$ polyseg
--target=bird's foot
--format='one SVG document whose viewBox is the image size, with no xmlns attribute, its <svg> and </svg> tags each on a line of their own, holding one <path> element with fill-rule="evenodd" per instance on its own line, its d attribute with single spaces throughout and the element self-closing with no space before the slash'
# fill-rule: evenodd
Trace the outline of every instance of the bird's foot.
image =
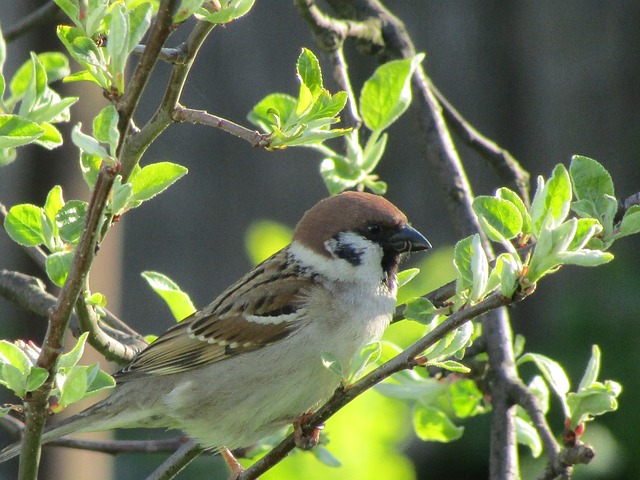
<svg viewBox="0 0 640 480">
<path fill-rule="evenodd" d="M 312 411 L 308 411 L 296 418 L 293 423 L 294 429 L 294 440 L 297 447 L 303 450 L 309 450 L 316 446 L 319 442 L 320 436 L 320 431 L 324 428 L 324 424 L 316 426 L 309 424 L 308 422 L 313 413 Z"/>
</svg>

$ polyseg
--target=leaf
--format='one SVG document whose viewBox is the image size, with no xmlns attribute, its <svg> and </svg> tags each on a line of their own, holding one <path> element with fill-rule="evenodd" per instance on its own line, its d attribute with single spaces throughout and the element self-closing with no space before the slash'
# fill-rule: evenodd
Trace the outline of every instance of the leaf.
<svg viewBox="0 0 640 480">
<path fill-rule="evenodd" d="M 0 363 L 11 365 L 17 369 L 20 373 L 24 374 L 28 372 L 32 365 L 32 364 L 28 357 L 19 347 L 12 343 L 5 340 L 0 340 Z"/>
<path fill-rule="evenodd" d="M 600 163 L 593 159 L 583 156 L 577 155 L 572 158 L 570 169 L 570 173 L 576 198 L 580 201 L 590 201 L 594 206 L 598 217 L 604 213 L 606 209 L 604 201 L 605 195 L 613 197 L 615 196 L 613 181 L 610 175 L 607 171 Z"/>
<path fill-rule="evenodd" d="M 542 443 L 537 431 L 532 424 L 519 417 L 516 417 L 516 438 L 518 443 L 528 446 L 531 450 L 531 453 L 534 458 L 538 458 L 542 452 Z"/>
<path fill-rule="evenodd" d="M 304 48 L 297 61 L 297 75 L 300 82 L 300 90 L 296 108 L 296 114 L 301 115 L 311 107 L 319 96 L 323 89 L 322 78 L 321 72 L 318 60 L 310 50 Z"/>
<path fill-rule="evenodd" d="M 79 123 L 72 129 L 72 140 L 74 144 L 80 148 L 82 152 L 85 152 L 91 155 L 95 155 L 103 159 L 110 159 L 111 157 L 104 147 L 94 138 L 81 132 L 81 123 Z"/>
<path fill-rule="evenodd" d="M 43 209 L 46 216 L 49 220 L 55 224 L 55 219 L 56 215 L 60 209 L 64 206 L 64 201 L 62 187 L 59 185 L 55 185 L 49 192 L 46 199 L 45 204 Z"/>
<path fill-rule="evenodd" d="M 472 282 L 471 291 L 469 295 L 470 300 L 474 302 L 478 301 L 485 295 L 489 273 L 489 269 L 488 260 L 481 243 L 480 235 L 474 234 L 472 241 L 472 245 L 473 251 L 470 264 L 472 275 Z"/>
<path fill-rule="evenodd" d="M 165 302 L 170 309 L 175 319 L 179 321 L 189 316 L 196 311 L 196 310 L 189 296 L 174 282 L 167 276 L 157 272 L 146 271 L 141 274 L 149 285 Z"/>
<path fill-rule="evenodd" d="M 496 192 L 496 196 L 500 198 L 511 202 L 519 211 L 522 218 L 522 232 L 526 235 L 531 234 L 531 218 L 527 208 L 524 203 L 520 196 L 513 191 L 505 187 L 501 187 Z"/>
<path fill-rule="evenodd" d="M 344 371 L 341 363 L 335 355 L 329 352 L 321 351 L 321 357 L 322 365 L 328 370 L 332 373 L 340 377 L 340 378 L 344 378 Z"/>
<path fill-rule="evenodd" d="M 329 467 L 335 468 L 343 466 L 339 459 L 334 456 L 334 455 L 321 445 L 319 445 L 312 449 L 312 452 L 318 460 L 323 464 Z"/>
<path fill-rule="evenodd" d="M 418 437 L 424 441 L 448 442 L 459 439 L 463 435 L 464 428 L 456 426 L 444 412 L 433 407 L 420 405 L 416 405 L 413 414 L 413 421 L 414 429 Z"/>
<path fill-rule="evenodd" d="M 571 425 L 578 425 L 586 421 L 591 420 L 591 417 L 617 410 L 618 406 L 617 398 L 621 392 L 621 387 L 617 382 L 611 381 L 607 381 L 603 384 L 598 382 L 594 383 L 587 388 L 576 393 L 569 393 L 567 400 L 570 413 L 566 416 L 571 419 Z"/>
<path fill-rule="evenodd" d="M 432 379 L 422 380 L 404 383 L 400 384 L 387 382 L 378 384 L 374 387 L 380 394 L 390 398 L 402 400 L 419 400 L 425 403 L 433 402 L 446 391 L 447 387 Z"/>
<path fill-rule="evenodd" d="M 25 387 L 26 387 L 27 372 L 22 372 L 15 366 L 7 363 L 2 365 L 0 370 L 1 374 L 2 382 L 19 397 L 24 397 L 26 393 Z"/>
<path fill-rule="evenodd" d="M 109 27 L 110 29 L 106 45 L 106 50 L 110 58 L 109 69 L 114 78 L 122 78 L 124 71 L 128 54 L 127 49 L 128 45 L 129 33 L 128 17 L 125 6 L 121 4 L 114 4 L 110 14 L 110 22 Z M 121 92 L 123 86 L 118 79 L 118 91 Z"/>
<path fill-rule="evenodd" d="M 79 7 L 78 0 L 53 0 L 73 22 L 78 26 L 80 26 L 79 15 L 80 11 Z"/>
<path fill-rule="evenodd" d="M 420 273 L 420 268 L 411 268 L 402 271 L 397 274 L 397 279 L 398 289 L 409 283 L 413 279 Z"/>
<path fill-rule="evenodd" d="M 173 20 L 175 24 L 182 22 L 188 18 L 201 8 L 204 0 L 181 0 L 180 4 L 174 15 Z"/>
<path fill-rule="evenodd" d="M 60 388 L 61 395 L 58 403 L 62 408 L 66 407 L 83 399 L 87 390 L 87 367 L 76 365 L 71 367 L 64 377 L 64 380 Z"/>
<path fill-rule="evenodd" d="M 519 209 L 511 201 L 489 196 L 477 196 L 473 202 L 473 209 L 476 215 L 483 217 L 492 228 L 485 231 L 492 241 L 501 242 L 502 238 L 493 235 L 492 229 L 498 231 L 505 239 L 511 239 L 521 233 L 523 224 L 523 219 Z"/>
<path fill-rule="evenodd" d="M 142 202 L 150 199 L 163 191 L 187 173 L 187 168 L 180 165 L 168 162 L 160 162 L 143 167 L 138 174 L 136 174 L 132 181 L 132 191 L 131 202 L 139 201 Z"/>
<path fill-rule="evenodd" d="M 86 391 L 85 398 L 91 396 L 108 389 L 115 387 L 116 383 L 112 376 L 103 371 L 99 369 L 99 365 L 97 363 L 91 368 L 95 370 L 95 374 L 91 379 Z"/>
<path fill-rule="evenodd" d="M 126 50 L 127 54 L 131 53 L 137 46 L 149 28 L 151 22 L 151 18 L 153 7 L 150 2 L 142 2 L 132 9 L 127 11 L 129 23 L 129 35 L 127 48 Z M 202 4 L 202 0 L 198 0 Z"/>
<path fill-rule="evenodd" d="M 88 207 L 87 202 L 78 200 L 70 200 L 60 209 L 56 215 L 56 222 L 61 238 L 66 242 L 73 244 L 78 242 L 84 229 L 85 220 Z"/>
<path fill-rule="evenodd" d="M 408 301 L 403 314 L 405 318 L 411 320 L 424 324 L 428 324 L 434 317 L 436 310 L 435 306 L 427 299 L 419 297 Z"/>
<path fill-rule="evenodd" d="M 58 361 L 57 366 L 58 369 L 65 369 L 70 368 L 76 365 L 84 353 L 84 349 L 88 335 L 88 332 L 84 332 L 78 339 L 75 345 L 72 350 L 67 353 L 61 355 Z"/>
<path fill-rule="evenodd" d="M 42 122 L 38 124 L 45 132 L 35 140 L 34 143 L 48 150 L 52 150 L 62 145 L 64 141 L 60 132 L 56 127 L 49 123 L 45 122 Z"/>
<path fill-rule="evenodd" d="M 46 260 L 46 272 L 50 279 L 58 286 L 63 286 L 68 274 L 74 255 L 74 251 L 65 251 L 63 252 L 56 252 L 49 255 Z"/>
<path fill-rule="evenodd" d="M 35 390 L 44 384 L 48 377 L 48 372 L 46 369 L 38 367 L 31 368 L 26 380 L 25 387 L 25 392 L 30 392 Z"/>
<path fill-rule="evenodd" d="M 568 265 L 575 265 L 589 267 L 598 266 L 610 262 L 614 257 L 612 253 L 595 250 L 584 249 L 574 252 L 563 252 L 558 254 L 557 258 L 560 263 Z"/>
<path fill-rule="evenodd" d="M 348 378 L 350 383 L 352 383 L 360 377 L 368 365 L 377 361 L 381 354 L 382 347 L 380 341 L 374 341 L 366 344 L 359 350 L 352 360 L 351 367 Z"/>
<path fill-rule="evenodd" d="M 220 11 L 214 12 L 210 12 L 202 7 L 198 12 L 195 18 L 204 19 L 211 23 L 222 24 L 230 22 L 247 14 L 250 10 L 255 2 L 255 0 L 226 0 L 220 3 L 224 6 Z"/>
<path fill-rule="evenodd" d="M 118 121 L 118 113 L 113 105 L 109 105 L 102 109 L 94 119 L 93 124 L 93 133 L 95 138 L 100 142 L 107 143 L 110 147 L 110 153 L 115 156 L 115 153 L 119 138 L 119 132 L 117 127 Z"/>
<path fill-rule="evenodd" d="M 254 106 L 247 116 L 248 120 L 260 128 L 266 133 L 270 133 L 274 130 L 273 126 L 279 126 L 285 123 L 291 116 L 294 112 L 297 104 L 296 99 L 289 95 L 280 93 L 273 93 L 264 98 Z"/>
<path fill-rule="evenodd" d="M 386 129 L 400 117 L 407 109 L 412 99 L 411 90 L 411 79 L 415 70 L 424 58 L 424 54 L 420 53 L 410 58 L 388 62 L 377 68 L 372 77 L 367 80 L 362 89 L 359 103 L 362 116 L 366 126 L 373 131 Z"/>
<path fill-rule="evenodd" d="M 566 168 L 560 164 L 554 168 L 551 179 L 545 184 L 543 179 L 539 176 L 538 183 L 538 188 L 535 193 L 531 208 L 532 228 L 534 235 L 539 236 L 544 223 L 549 221 L 549 227 L 553 228 L 561 224 L 565 219 L 570 209 L 572 195 L 570 178 Z"/>
<path fill-rule="evenodd" d="M 569 380 L 563 368 L 555 361 L 543 355 L 535 353 L 528 353 L 519 358 L 516 365 L 521 365 L 528 361 L 533 361 L 541 372 L 548 383 L 561 400 L 566 417 L 569 415 L 566 398 L 570 388 Z"/>
<path fill-rule="evenodd" d="M 250 224 L 245 234 L 245 244 L 247 252 L 253 264 L 255 265 L 263 261 L 289 244 L 291 240 L 293 233 L 291 229 L 280 223 L 268 220 L 259 220 Z"/>
<path fill-rule="evenodd" d="M 457 242 L 454 249 L 454 264 L 458 273 L 456 280 L 456 292 L 458 294 L 471 287 L 473 280 L 473 275 L 471 269 L 471 260 L 473 253 L 473 236 L 470 236 Z"/>
<path fill-rule="evenodd" d="M 89 154 L 85 152 L 81 152 L 80 159 L 80 167 L 83 178 L 91 190 L 93 189 L 99 173 L 100 167 L 102 163 L 102 159 L 98 156 Z"/>
<path fill-rule="evenodd" d="M 37 139 L 45 133 L 45 129 L 41 127 L 38 123 L 21 118 L 16 115 L 0 114 L 0 147 L 2 149 L 21 146 L 31 143 Z"/>
<path fill-rule="evenodd" d="M 618 237 L 626 236 L 640 232 L 640 206 L 635 206 L 626 211 L 625 214 L 620 224 Z"/>
<path fill-rule="evenodd" d="M 458 418 L 467 418 L 484 412 L 483 399 L 483 394 L 479 389 L 473 380 L 463 378 L 452 383 L 447 394 L 453 411 Z"/>
<path fill-rule="evenodd" d="M 43 221 L 46 221 L 45 213 L 42 208 L 29 204 L 21 204 L 11 207 L 4 221 L 4 228 L 11 239 L 17 243 L 24 246 L 34 246 L 46 243 L 43 231 Z"/>
<path fill-rule="evenodd" d="M 428 362 L 427 365 L 435 367 L 454 372 L 465 373 L 469 373 L 471 370 L 464 365 L 456 361 L 451 360 L 447 360 L 442 362 Z"/>
</svg>

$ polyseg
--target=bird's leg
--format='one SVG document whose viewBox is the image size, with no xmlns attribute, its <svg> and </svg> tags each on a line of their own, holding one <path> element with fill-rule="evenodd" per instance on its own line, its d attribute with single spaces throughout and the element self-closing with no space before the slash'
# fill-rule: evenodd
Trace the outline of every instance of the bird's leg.
<svg viewBox="0 0 640 480">
<path fill-rule="evenodd" d="M 320 436 L 320 432 L 324 427 L 324 425 L 313 426 L 308 423 L 309 418 L 313 415 L 313 411 L 308 411 L 295 419 L 293 423 L 294 429 L 294 440 L 297 447 L 303 450 L 309 450 L 316 446 L 319 442 Z"/>
<path fill-rule="evenodd" d="M 229 480 L 235 480 L 244 470 L 244 469 L 234 456 L 230 450 L 226 448 L 220 448 L 219 452 L 225 462 L 229 467 L 231 471 L 231 475 L 229 476 Z"/>
</svg>

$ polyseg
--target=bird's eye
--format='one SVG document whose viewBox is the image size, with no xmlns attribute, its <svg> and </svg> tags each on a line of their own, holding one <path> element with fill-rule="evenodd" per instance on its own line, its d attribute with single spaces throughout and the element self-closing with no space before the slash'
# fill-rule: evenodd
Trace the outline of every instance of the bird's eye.
<svg viewBox="0 0 640 480">
<path fill-rule="evenodd" d="M 367 229 L 370 234 L 374 235 L 378 235 L 381 231 L 382 229 L 380 225 L 376 223 L 371 223 L 367 225 Z"/>
</svg>

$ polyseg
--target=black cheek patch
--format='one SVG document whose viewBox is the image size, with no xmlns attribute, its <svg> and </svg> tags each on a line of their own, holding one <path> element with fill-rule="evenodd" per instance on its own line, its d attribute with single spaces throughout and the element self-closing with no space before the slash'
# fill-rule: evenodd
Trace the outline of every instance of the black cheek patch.
<svg viewBox="0 0 640 480">
<path fill-rule="evenodd" d="M 362 262 L 362 251 L 356 248 L 352 245 L 341 243 L 337 240 L 333 254 L 337 257 L 345 260 L 354 266 L 359 266 Z"/>
</svg>

